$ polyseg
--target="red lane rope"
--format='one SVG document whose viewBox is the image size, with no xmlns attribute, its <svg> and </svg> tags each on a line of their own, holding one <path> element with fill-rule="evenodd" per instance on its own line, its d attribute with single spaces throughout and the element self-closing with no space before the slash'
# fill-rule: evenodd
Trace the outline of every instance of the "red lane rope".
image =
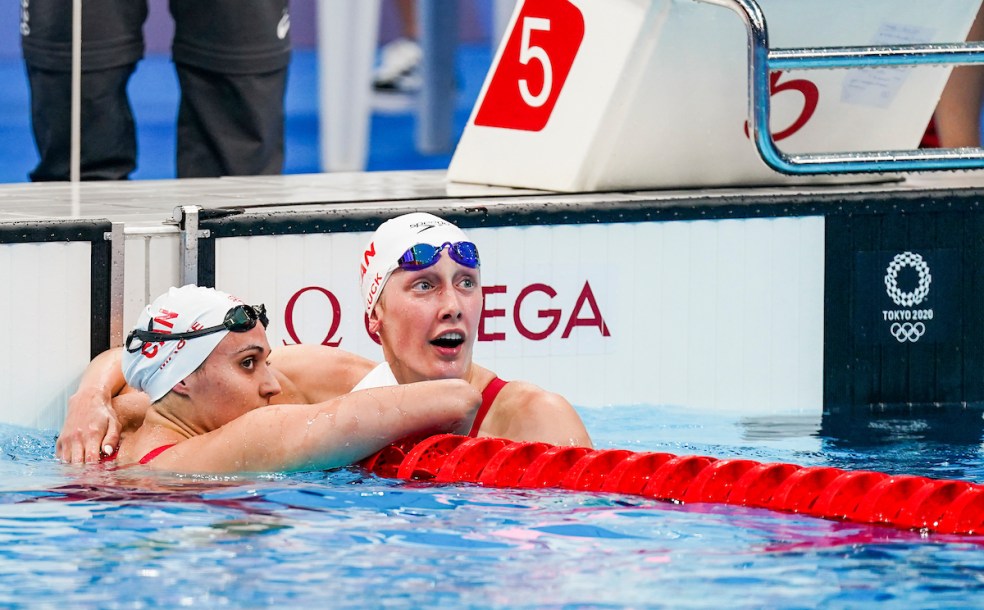
<svg viewBox="0 0 984 610">
<path fill-rule="evenodd" d="M 362 462 L 363 466 L 377 475 L 392 478 L 475 483 L 489 487 L 550 488 L 621 493 L 684 503 L 712 502 L 764 508 L 824 518 L 954 534 L 984 534 L 984 486 L 968 482 L 864 471 L 849 471 L 828 467 L 809 467 L 780 463 L 763 463 L 742 459 L 719 459 L 703 456 L 678 456 L 666 453 L 562 447 L 546 444 L 444 434 L 390 445 Z"/>
</svg>

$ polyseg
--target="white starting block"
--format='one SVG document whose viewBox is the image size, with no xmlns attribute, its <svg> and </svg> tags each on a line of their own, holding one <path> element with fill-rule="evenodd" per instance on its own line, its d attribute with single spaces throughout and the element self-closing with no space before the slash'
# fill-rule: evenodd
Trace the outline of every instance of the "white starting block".
<svg viewBox="0 0 984 610">
<path fill-rule="evenodd" d="M 655 188 L 782 184 L 869 180 L 873 176 L 841 175 L 791 176 L 777 172 L 763 162 L 749 134 L 749 37 L 741 17 L 711 0 L 527 0 L 518 4 L 449 168 L 448 180 L 571 192 Z M 930 120 L 951 68 L 940 66 L 905 67 L 778 71 L 771 72 L 771 133 L 780 150 L 794 154 L 915 149 Z M 759 0 L 774 48 L 872 46 L 962 42 L 982 1 L 978 0 Z"/>
</svg>

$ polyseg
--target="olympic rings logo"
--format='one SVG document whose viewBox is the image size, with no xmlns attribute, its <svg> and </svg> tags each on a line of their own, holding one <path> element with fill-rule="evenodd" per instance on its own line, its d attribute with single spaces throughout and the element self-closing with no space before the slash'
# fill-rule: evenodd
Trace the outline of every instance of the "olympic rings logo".
<svg viewBox="0 0 984 610">
<path fill-rule="evenodd" d="M 911 307 L 920 303 L 927 297 L 932 279 L 928 265 L 921 255 L 907 251 L 896 255 L 888 266 L 884 280 L 888 296 L 899 306 Z M 915 269 L 919 277 L 918 284 L 915 290 L 911 292 L 903 292 L 898 285 L 898 272 L 905 267 L 911 267 Z"/>
<path fill-rule="evenodd" d="M 893 323 L 890 329 L 891 334 L 901 343 L 918 341 L 926 332 L 926 326 L 921 322 L 915 323 Z"/>
</svg>

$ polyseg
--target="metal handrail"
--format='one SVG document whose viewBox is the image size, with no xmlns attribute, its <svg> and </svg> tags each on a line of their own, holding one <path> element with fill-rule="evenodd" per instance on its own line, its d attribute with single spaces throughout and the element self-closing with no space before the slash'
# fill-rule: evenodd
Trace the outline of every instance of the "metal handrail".
<svg viewBox="0 0 984 610">
<path fill-rule="evenodd" d="M 920 65 L 962 65 L 984 63 L 984 43 L 960 43 L 850 47 L 770 49 L 767 25 L 763 12 L 755 0 L 697 0 L 728 8 L 743 17 L 748 33 L 749 105 L 748 118 L 750 132 L 763 161 L 777 172 L 796 175 L 917 171 L 946 171 L 984 168 L 984 149 L 976 147 L 799 154 L 788 154 L 778 148 L 770 131 L 771 100 L 770 73 L 775 70 L 905 66 Z"/>
</svg>

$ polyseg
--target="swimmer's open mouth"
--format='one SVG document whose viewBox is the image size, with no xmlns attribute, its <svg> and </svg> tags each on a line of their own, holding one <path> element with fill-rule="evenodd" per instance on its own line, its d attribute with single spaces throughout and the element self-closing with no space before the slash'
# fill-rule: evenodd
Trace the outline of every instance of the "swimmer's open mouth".
<svg viewBox="0 0 984 610">
<path fill-rule="evenodd" d="M 433 345 L 442 348 L 455 348 L 463 344 L 465 340 L 464 335 L 458 332 L 449 332 L 443 334 L 429 342 Z"/>
</svg>

